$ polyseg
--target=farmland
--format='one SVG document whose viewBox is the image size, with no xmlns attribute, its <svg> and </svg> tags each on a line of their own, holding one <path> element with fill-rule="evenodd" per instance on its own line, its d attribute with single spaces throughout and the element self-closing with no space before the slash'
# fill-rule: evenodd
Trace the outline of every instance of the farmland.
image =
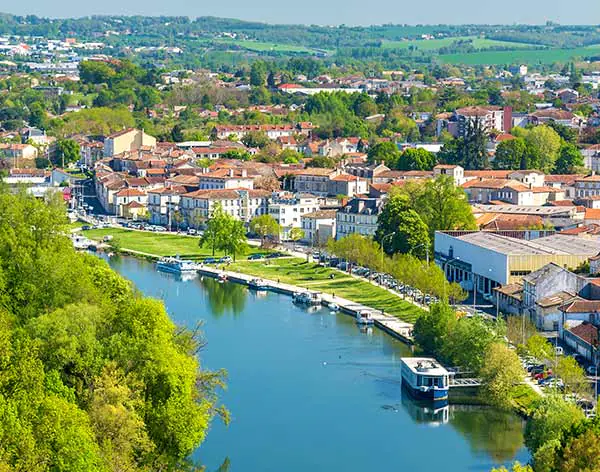
<svg viewBox="0 0 600 472">
<path fill-rule="evenodd" d="M 585 47 L 566 49 L 532 49 L 501 51 L 483 51 L 468 53 L 447 54 L 438 56 L 439 61 L 452 64 L 481 65 L 496 65 L 520 63 L 535 64 L 550 64 L 556 62 L 567 62 L 577 57 L 582 58 L 593 56 L 600 57 L 600 46 L 593 46 L 591 47 Z"/>
<path fill-rule="evenodd" d="M 459 41 L 469 41 L 472 46 L 477 49 L 502 48 L 527 48 L 533 46 L 528 44 L 515 42 L 493 40 L 474 36 L 464 36 L 460 37 L 451 37 L 439 39 L 427 40 L 392 41 L 386 41 L 382 43 L 382 48 L 387 49 L 406 49 L 413 47 L 422 51 L 435 51 L 441 48 L 450 46 Z"/>
</svg>

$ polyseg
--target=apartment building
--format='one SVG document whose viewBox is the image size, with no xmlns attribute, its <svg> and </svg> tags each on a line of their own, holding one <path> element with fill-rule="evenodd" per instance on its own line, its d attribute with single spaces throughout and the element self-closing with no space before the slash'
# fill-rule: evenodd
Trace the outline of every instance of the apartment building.
<svg viewBox="0 0 600 472">
<path fill-rule="evenodd" d="M 292 194 L 288 192 L 275 192 L 269 202 L 268 213 L 277 221 L 281 228 L 281 239 L 286 240 L 290 239 L 290 233 L 293 228 L 302 228 L 302 216 L 319 211 L 320 208 L 319 201 L 316 195 L 305 193 L 300 193 Z"/>
<path fill-rule="evenodd" d="M 353 233 L 357 233 L 366 236 L 373 237 L 377 229 L 377 221 L 384 204 L 383 199 L 377 198 L 354 198 L 339 210 L 336 215 L 336 239 L 340 239 Z"/>
<path fill-rule="evenodd" d="M 105 138 L 104 145 L 104 156 L 109 157 L 129 151 L 133 151 L 141 149 L 143 147 L 156 147 L 156 138 L 153 137 L 147 134 L 142 130 L 130 128 L 115 133 Z"/>
</svg>

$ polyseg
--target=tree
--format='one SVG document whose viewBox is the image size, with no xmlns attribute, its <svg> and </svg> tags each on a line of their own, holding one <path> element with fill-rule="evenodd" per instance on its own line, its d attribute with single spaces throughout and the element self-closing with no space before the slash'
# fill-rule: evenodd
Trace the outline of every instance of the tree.
<svg viewBox="0 0 600 472">
<path fill-rule="evenodd" d="M 465 368 L 477 373 L 481 370 L 485 361 L 488 357 L 487 353 L 492 343 L 498 341 L 498 337 L 494 329 L 482 317 L 475 317 L 471 318 L 463 317 L 456 324 L 453 329 L 446 338 L 442 351 L 443 357 L 453 364 Z"/>
<path fill-rule="evenodd" d="M 260 87 L 264 86 L 267 76 L 267 71 L 266 64 L 262 61 L 256 61 L 251 65 L 250 76 L 250 85 Z"/>
<path fill-rule="evenodd" d="M 584 163 L 583 156 L 579 150 L 574 144 L 566 143 L 561 146 L 558 157 L 554 166 L 553 173 L 558 174 L 572 174 L 578 172 L 578 170 L 584 167 Z"/>
<path fill-rule="evenodd" d="M 369 148 L 368 155 L 368 159 L 370 163 L 374 163 L 383 161 L 385 165 L 391 168 L 396 168 L 400 155 L 398 148 L 395 143 L 391 142 L 380 142 Z"/>
<path fill-rule="evenodd" d="M 496 405 L 502 407 L 507 407 L 510 403 L 510 392 L 512 388 L 523 380 L 525 373 L 518 357 L 514 350 L 509 349 L 504 343 L 499 342 L 495 342 L 490 344 L 485 354 L 485 358 L 481 367 L 480 374 L 483 384 L 483 388 L 488 398 Z"/>
<path fill-rule="evenodd" d="M 79 65 L 80 78 L 82 83 L 95 84 L 108 83 L 116 74 L 115 70 L 105 62 L 97 61 L 82 61 Z"/>
<path fill-rule="evenodd" d="M 511 170 L 524 169 L 528 167 L 526 158 L 527 154 L 527 146 L 525 140 L 522 138 L 516 138 L 500 142 L 497 147 L 493 165 L 494 169 Z"/>
<path fill-rule="evenodd" d="M 47 126 L 47 117 L 46 112 L 43 106 L 40 102 L 33 102 L 29 107 L 29 115 L 28 119 L 29 125 L 33 127 L 46 128 Z"/>
<path fill-rule="evenodd" d="M 454 327 L 456 323 L 456 314 L 452 308 L 446 303 L 438 303 L 431 306 L 429 311 L 422 314 L 415 323 L 413 331 L 414 341 L 426 352 L 435 355 L 441 353 L 447 337 Z"/>
<path fill-rule="evenodd" d="M 463 137 L 456 138 L 445 144 L 438 155 L 440 162 L 459 165 L 469 170 L 478 170 L 488 168 L 488 156 L 486 147 L 487 143 L 487 131 L 483 123 L 479 119 L 467 121 Z"/>
<path fill-rule="evenodd" d="M 518 461 L 513 464 L 513 465 L 510 471 L 505 467 L 503 466 L 499 468 L 494 468 L 493 467 L 492 472 L 534 472 L 530 465 L 521 465 Z"/>
<path fill-rule="evenodd" d="M 532 336 L 527 340 L 526 345 L 527 350 L 531 356 L 537 359 L 544 361 L 553 358 L 553 347 L 551 343 L 544 337 L 537 334 Z"/>
<path fill-rule="evenodd" d="M 243 161 L 247 161 L 251 159 L 252 156 L 245 150 L 243 149 L 233 149 L 225 152 L 222 156 L 222 158 L 227 159 L 235 159 Z"/>
<path fill-rule="evenodd" d="M 375 240 L 381 244 L 387 254 L 392 254 L 397 252 L 404 253 L 412 253 L 419 256 L 424 256 L 430 245 L 430 240 L 427 226 L 416 211 L 411 208 L 407 197 L 402 194 L 393 194 L 385 205 L 378 219 L 378 225 L 375 236 Z"/>
<path fill-rule="evenodd" d="M 213 257 L 216 251 L 222 250 L 226 247 L 229 227 L 229 215 L 225 213 L 220 203 L 216 203 L 213 208 L 212 213 L 207 222 L 205 231 L 200 239 L 199 243 L 201 247 L 207 245 L 211 248 Z"/>
<path fill-rule="evenodd" d="M 170 135 L 171 140 L 176 143 L 179 143 L 184 141 L 183 129 L 181 124 L 180 123 L 176 123 L 171 130 Z"/>
<path fill-rule="evenodd" d="M 437 163 L 435 154 L 421 148 L 408 148 L 401 153 L 397 161 L 396 168 L 400 170 L 432 170 Z"/>
<path fill-rule="evenodd" d="M 71 139 L 65 139 L 57 141 L 56 152 L 56 158 L 54 164 L 63 167 L 71 163 L 77 162 L 80 158 L 80 148 L 79 144 L 75 141 Z"/>
<path fill-rule="evenodd" d="M 561 137 L 551 128 L 544 125 L 540 125 L 529 130 L 525 136 L 525 141 L 534 151 L 539 158 L 538 166 L 539 170 L 549 173 L 553 168 L 558 157 L 561 146 Z"/>
<path fill-rule="evenodd" d="M 281 184 L 279 180 L 275 177 L 271 176 L 262 176 L 255 179 L 254 184 L 254 189 L 259 189 L 266 190 L 270 192 L 274 192 L 281 189 Z"/>
<path fill-rule="evenodd" d="M 555 367 L 555 374 L 563 381 L 566 392 L 574 393 L 581 397 L 588 397 L 591 393 L 591 388 L 583 369 L 577 361 L 572 356 L 561 356 Z"/>
<path fill-rule="evenodd" d="M 561 455 L 563 459 L 559 465 L 558 470 L 562 472 L 591 472 L 600 470 L 600 435 L 592 429 L 589 429 L 580 436 L 572 439 L 566 446 L 563 453 Z"/>
<path fill-rule="evenodd" d="M 288 237 L 290 240 L 295 242 L 303 238 L 304 238 L 305 234 L 304 231 L 300 228 L 295 227 L 290 230 Z"/>
<path fill-rule="evenodd" d="M 246 146 L 252 148 L 262 148 L 268 145 L 272 141 L 268 137 L 264 132 L 253 131 L 246 134 L 242 137 L 241 142 Z"/>
<path fill-rule="evenodd" d="M 260 215 L 254 218 L 250 221 L 249 228 L 250 232 L 257 234 L 261 237 L 261 247 L 263 247 L 266 236 L 278 237 L 282 229 L 273 216 L 267 214 L 263 214 L 265 215 Z"/>
<path fill-rule="evenodd" d="M 237 254 L 243 253 L 246 246 L 246 231 L 243 222 L 227 214 L 227 237 L 222 248 L 226 254 L 234 256 L 232 257 L 235 262 Z"/>
<path fill-rule="evenodd" d="M 417 194 L 415 208 L 427 226 L 432 237 L 436 231 L 459 230 L 472 230 L 476 229 L 475 221 L 472 210 L 465 193 L 461 187 L 457 187 L 451 177 L 442 175 L 435 179 L 427 181 L 424 185 L 421 192 Z"/>
</svg>

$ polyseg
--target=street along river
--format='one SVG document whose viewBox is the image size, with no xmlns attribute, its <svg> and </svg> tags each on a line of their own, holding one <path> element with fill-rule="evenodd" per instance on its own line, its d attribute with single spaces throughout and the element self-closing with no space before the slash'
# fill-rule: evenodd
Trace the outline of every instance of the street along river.
<svg viewBox="0 0 600 472">
<path fill-rule="evenodd" d="M 523 422 L 517 415 L 482 407 L 450 406 L 435 412 L 413 402 L 401 389 L 400 357 L 412 355 L 408 346 L 376 329 L 360 330 L 349 315 L 331 313 L 326 309 L 306 309 L 293 305 L 290 297 L 273 293 L 257 294 L 243 286 L 199 277 L 185 281 L 176 275 L 157 272 L 153 263 L 128 257 L 117 257 L 110 260 L 112 267 L 135 284 L 144 294 L 164 300 L 170 316 L 177 324 L 193 327 L 202 319 L 207 344 L 200 354 L 203 368 L 228 370 L 227 390 L 221 393 L 222 401 L 231 413 L 231 423 L 226 427 L 219 421 L 214 422 L 206 440 L 194 454 L 195 461 L 207 466 L 207 471 L 255 472 L 408 471 L 487 471 L 499 464 L 508 464 L 514 460 L 526 462 L 530 457 L 523 443 Z"/>
</svg>

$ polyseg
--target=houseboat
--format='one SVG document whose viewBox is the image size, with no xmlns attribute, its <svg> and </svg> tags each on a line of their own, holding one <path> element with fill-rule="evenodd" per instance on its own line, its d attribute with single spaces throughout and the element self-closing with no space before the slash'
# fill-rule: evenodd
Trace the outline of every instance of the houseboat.
<svg viewBox="0 0 600 472">
<path fill-rule="evenodd" d="M 157 261 L 157 269 L 161 271 L 175 273 L 179 274 L 186 273 L 194 273 L 199 269 L 199 265 L 193 261 L 180 259 L 176 257 L 164 257 Z"/>
<path fill-rule="evenodd" d="M 433 358 L 426 358 L 410 357 L 401 359 L 402 368 L 401 366 L 402 380 L 403 384 L 415 398 L 437 401 L 444 401 L 448 399 L 449 379 L 450 373 Z"/>
<path fill-rule="evenodd" d="M 263 280 L 259 278 L 251 279 L 248 283 L 249 288 L 259 291 L 264 291 L 268 290 L 269 287 L 267 283 Z"/>
<path fill-rule="evenodd" d="M 374 320 L 370 311 L 366 310 L 361 310 L 357 312 L 356 316 L 356 320 L 357 324 L 362 325 L 372 325 L 374 324 Z"/>
</svg>

